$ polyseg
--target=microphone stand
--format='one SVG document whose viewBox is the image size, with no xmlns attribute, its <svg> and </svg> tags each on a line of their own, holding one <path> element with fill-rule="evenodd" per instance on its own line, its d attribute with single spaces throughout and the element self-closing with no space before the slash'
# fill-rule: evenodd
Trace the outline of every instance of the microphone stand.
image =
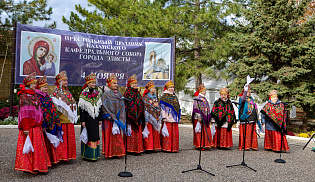
<svg viewBox="0 0 315 182">
<path fill-rule="evenodd" d="M 249 166 L 245 163 L 245 142 L 246 134 L 247 124 L 249 124 L 249 122 L 247 118 L 245 118 L 245 126 L 243 140 L 243 155 L 242 162 L 239 164 L 234 165 L 226 166 L 227 168 L 230 167 L 240 166 L 244 166 L 254 171 L 254 172 L 258 172 L 257 171 Z M 241 104 L 239 103 L 231 102 L 235 104 Z M 259 137 L 260 137 L 255 130 L 254 130 Z"/>
<path fill-rule="evenodd" d="M 127 126 L 127 121 L 126 121 L 125 136 L 125 162 L 124 171 L 120 172 L 118 175 L 118 176 L 123 177 L 133 177 L 133 174 L 132 173 L 127 171 L 127 137 L 128 133 Z M 128 102 L 132 101 L 131 100 L 124 97 L 122 99 L 127 101 Z"/>
<path fill-rule="evenodd" d="M 286 113 L 285 110 L 286 110 L 285 108 L 285 104 L 283 103 L 284 108 L 283 113 L 283 118 L 282 125 L 280 129 L 281 129 L 281 144 L 280 153 L 280 157 L 279 159 L 275 159 L 275 161 L 273 162 L 280 163 L 286 163 L 286 161 L 282 159 L 281 158 L 282 152 L 283 140 L 284 134 L 283 136 L 284 132 L 284 128 L 285 116 Z"/>
<path fill-rule="evenodd" d="M 310 138 L 306 144 L 303 148 L 303 151 L 309 143 L 313 138 L 315 136 L 315 132 Z"/>
<path fill-rule="evenodd" d="M 203 137 L 202 132 L 203 134 L 202 130 L 203 126 L 205 129 L 205 133 L 206 131 L 208 138 L 210 144 L 211 142 L 209 138 L 209 136 L 206 129 L 204 125 L 205 124 L 204 119 L 202 116 L 201 127 L 200 141 L 199 156 L 199 165 L 198 163 L 197 168 L 192 169 L 184 171 L 182 171 L 182 173 L 198 170 L 200 170 L 213 176 L 215 176 L 215 175 L 203 169 L 202 170 L 201 163 L 201 152 L 202 150 L 201 151 L 202 145 L 202 135 Z M 201 112 L 200 106 L 198 103 L 198 107 Z M 208 109 L 207 111 L 207 120 L 208 118 Z"/>
</svg>

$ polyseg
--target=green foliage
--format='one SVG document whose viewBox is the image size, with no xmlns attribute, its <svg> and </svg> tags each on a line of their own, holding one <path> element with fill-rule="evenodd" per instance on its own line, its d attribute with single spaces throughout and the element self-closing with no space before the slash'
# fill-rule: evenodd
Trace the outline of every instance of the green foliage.
<svg viewBox="0 0 315 182">
<path fill-rule="evenodd" d="M 18 125 L 18 117 L 14 117 L 10 116 L 8 117 L 2 121 L 0 119 L 0 125 Z"/>
<path fill-rule="evenodd" d="M 31 24 L 35 21 L 41 21 L 50 20 L 50 16 L 52 13 L 52 7 L 47 8 L 47 0 L 38 0 L 26 1 L 26 0 L 18 2 L 13 0 L 2 0 L 0 3 L 0 14 L 2 15 L 0 18 L 0 52 L 5 53 L 8 49 L 8 55 L 11 55 L 12 31 L 13 23 L 16 22 L 23 24 Z M 51 25 L 46 25 L 46 27 L 52 28 L 56 28 L 56 21 Z"/>
<path fill-rule="evenodd" d="M 234 53 L 236 61 L 229 65 L 229 70 L 234 74 L 238 76 L 230 86 L 232 97 L 240 93 L 246 81 L 245 77 L 248 75 L 256 79 L 251 85 L 251 89 L 255 91 L 263 101 L 268 100 L 268 93 L 274 89 L 278 91 L 280 99 L 284 101 L 301 108 L 309 115 L 315 111 L 315 96 L 314 92 L 315 86 L 315 54 L 314 19 L 309 19 L 306 23 L 298 24 L 297 22 L 302 19 L 307 5 L 309 1 L 303 1 L 298 4 L 294 1 L 286 0 L 255 0 L 250 6 L 244 14 L 247 24 L 239 22 L 238 27 L 239 33 L 234 33 L 229 36 L 233 43 Z"/>
<path fill-rule="evenodd" d="M 226 34 L 233 30 L 224 19 L 233 13 L 237 15 L 242 6 L 237 3 L 242 1 L 231 1 L 227 0 L 217 1 L 181 0 L 140 0 L 136 1 L 124 0 L 88 0 L 90 6 L 95 6 L 96 10 L 91 12 L 79 5 L 75 5 L 77 13 L 72 12 L 69 19 L 63 18 L 63 22 L 69 25 L 70 31 L 76 31 L 96 34 L 125 36 L 138 37 L 176 37 L 176 57 L 175 86 L 177 90 L 183 90 L 189 77 L 195 76 L 200 77 L 200 74 L 210 74 L 215 70 L 217 74 L 219 70 L 227 64 L 230 53 L 230 43 Z M 224 77 L 230 75 L 225 71 Z M 212 70 L 207 68 L 212 67 Z"/>
</svg>

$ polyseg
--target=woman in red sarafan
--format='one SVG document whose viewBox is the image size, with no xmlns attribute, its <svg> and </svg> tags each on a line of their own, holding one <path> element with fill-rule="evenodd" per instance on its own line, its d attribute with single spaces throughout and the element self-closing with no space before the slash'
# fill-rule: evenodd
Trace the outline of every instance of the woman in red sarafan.
<svg viewBox="0 0 315 182">
<path fill-rule="evenodd" d="M 19 130 L 17 148 L 16 153 L 15 170 L 17 170 L 31 173 L 36 174 L 39 172 L 48 172 L 48 167 L 51 167 L 51 163 L 48 156 L 44 139 L 42 127 L 43 116 L 39 101 L 36 95 L 35 90 L 37 84 L 35 72 L 25 78 L 20 86 L 20 90 L 18 94 L 20 98 L 19 105 L 20 109 L 18 116 L 18 128 Z M 28 136 L 32 145 L 32 149 L 22 152 L 27 138 Z"/>
<path fill-rule="evenodd" d="M 211 133 L 210 128 L 210 124 L 209 122 L 211 117 L 210 115 L 211 111 L 209 103 L 206 98 L 206 89 L 203 83 L 198 88 L 194 95 L 197 99 L 201 100 L 202 102 L 195 100 L 194 99 L 192 116 L 193 126 L 193 134 L 194 132 L 193 139 L 193 144 L 198 150 L 200 147 L 200 142 L 202 142 L 201 145 L 202 149 L 209 148 L 213 147 L 213 142 Z M 202 131 L 202 141 L 200 141 L 201 133 Z M 201 124 L 202 120 L 204 121 L 203 125 Z"/>
<path fill-rule="evenodd" d="M 178 152 L 179 150 L 179 136 L 178 123 L 180 122 L 181 118 L 181 111 L 178 99 L 175 94 L 174 91 L 174 84 L 172 80 L 170 80 L 165 84 L 164 88 L 164 92 L 160 100 L 160 104 L 162 117 L 162 127 L 160 133 L 162 150 L 168 152 Z"/>
<path fill-rule="evenodd" d="M 102 152 L 106 158 L 120 158 L 125 156 L 125 146 L 123 141 L 122 134 L 126 130 L 125 119 L 125 107 L 124 102 L 122 98 L 122 94 L 118 91 L 118 87 L 117 78 L 115 74 L 113 74 L 107 78 L 106 83 L 105 91 L 102 97 L 102 111 L 103 115 L 102 117 L 103 121 L 102 126 L 102 134 L 103 148 Z"/>
<path fill-rule="evenodd" d="M 47 79 L 45 75 L 43 77 L 38 79 L 37 81 L 37 85 L 36 94 L 39 100 L 43 113 L 43 118 L 44 118 L 42 126 L 44 132 L 54 135 L 59 139 L 59 141 L 63 142 L 62 133 L 62 126 L 56 109 L 52 101 L 52 100 L 48 94 L 48 88 Z M 56 150 L 57 145 L 55 146 L 51 143 L 47 136 L 47 134 L 44 134 L 44 136 L 46 144 L 47 151 L 50 158 L 51 163 L 56 165 L 59 161 L 58 153 L 57 148 Z"/>
<path fill-rule="evenodd" d="M 213 107 L 212 106 L 211 118 L 211 122 L 215 122 L 215 134 L 213 139 L 214 141 L 214 147 L 227 148 L 231 148 L 233 145 L 232 135 L 232 131 L 231 129 L 233 125 L 236 121 L 235 118 L 235 112 L 232 104 L 230 100 L 229 99 L 229 90 L 226 88 L 221 88 L 219 94 L 220 94 L 220 98 L 215 101 Z"/>
<path fill-rule="evenodd" d="M 160 132 L 159 134 L 160 125 L 162 117 L 161 116 L 161 112 L 156 94 L 155 95 L 156 90 L 153 81 L 149 81 L 146 85 L 145 90 L 143 95 L 145 112 L 145 124 L 143 136 L 144 147 L 146 151 L 159 150 L 161 149 L 160 138 Z"/>
<path fill-rule="evenodd" d="M 125 91 L 124 97 L 130 100 L 131 101 L 125 101 L 126 115 L 127 128 L 128 132 L 127 139 L 127 152 L 140 153 L 144 151 L 143 145 L 142 134 L 142 125 L 144 121 L 144 104 L 143 99 L 139 91 L 138 92 L 137 80 L 136 75 L 132 75 L 128 80 L 126 92 Z"/>
<path fill-rule="evenodd" d="M 251 93 L 250 88 L 248 84 L 246 84 L 243 89 L 241 94 L 238 96 L 242 97 L 239 100 L 241 104 L 239 106 L 238 104 L 239 112 L 240 123 L 239 130 L 239 150 L 245 149 L 246 150 L 252 149 L 254 150 L 258 150 L 258 144 L 257 135 L 255 131 L 256 129 L 256 122 L 261 130 L 261 125 L 259 119 L 258 112 L 258 108 L 254 100 L 251 96 Z M 245 138 L 245 147 L 244 146 L 244 136 Z M 246 132 L 246 136 L 245 137 L 245 132 Z"/>
<path fill-rule="evenodd" d="M 287 140 L 284 134 L 282 136 L 281 133 L 282 128 L 284 133 L 286 131 L 287 115 L 287 111 L 284 110 L 285 108 L 284 104 L 279 101 L 276 90 L 274 90 L 269 93 L 269 99 L 267 103 L 263 108 L 261 111 L 262 113 L 262 123 L 265 123 L 265 134 L 264 149 L 269 150 L 278 151 L 282 150 L 283 151 L 290 151 Z M 281 146 L 281 140 L 282 142 L 282 149 Z"/>
<path fill-rule="evenodd" d="M 77 106 L 75 101 L 67 86 L 68 84 L 67 74 L 66 71 L 62 71 L 55 77 L 56 81 L 56 87 L 51 96 L 52 100 L 57 108 L 59 117 L 62 124 L 63 138 L 63 142 L 61 142 L 57 148 L 58 152 L 58 157 L 60 161 L 67 161 L 71 159 L 76 159 L 76 143 L 74 125 L 77 121 L 78 117 L 77 116 Z"/>
</svg>

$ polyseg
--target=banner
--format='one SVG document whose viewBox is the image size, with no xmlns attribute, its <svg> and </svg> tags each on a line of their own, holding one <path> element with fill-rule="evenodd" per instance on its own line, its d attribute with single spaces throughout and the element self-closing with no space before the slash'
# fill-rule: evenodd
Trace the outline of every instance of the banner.
<svg viewBox="0 0 315 182">
<path fill-rule="evenodd" d="M 149 80 L 153 80 L 157 87 L 163 87 L 166 82 L 170 80 L 174 80 L 174 75 L 175 47 L 174 38 L 150 38 L 113 36 L 99 35 L 45 28 L 27 25 L 17 24 L 16 39 L 16 61 L 15 84 L 22 84 L 24 77 L 35 71 L 38 78 L 47 75 L 48 84 L 52 85 L 55 84 L 55 76 L 64 69 L 67 73 L 68 81 L 68 85 L 75 86 L 81 86 L 85 84 L 85 76 L 95 72 L 97 79 L 97 85 L 101 86 L 106 84 L 106 79 L 112 74 L 116 74 L 119 86 L 125 86 L 129 77 L 136 73 L 138 81 L 138 86 L 144 87 Z"/>
</svg>

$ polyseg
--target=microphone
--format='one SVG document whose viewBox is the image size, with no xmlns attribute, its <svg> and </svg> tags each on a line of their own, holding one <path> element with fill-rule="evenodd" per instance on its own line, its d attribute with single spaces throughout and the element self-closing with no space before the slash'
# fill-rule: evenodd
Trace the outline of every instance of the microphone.
<svg viewBox="0 0 315 182">
<path fill-rule="evenodd" d="M 204 102 L 202 100 L 197 98 L 194 98 L 192 99 L 200 102 Z"/>
<path fill-rule="evenodd" d="M 230 102 L 238 105 L 241 105 L 241 103 L 235 101 L 232 101 Z"/>
<path fill-rule="evenodd" d="M 126 101 L 131 102 L 131 100 L 125 97 L 120 98 Z"/>
<path fill-rule="evenodd" d="M 288 103 L 280 101 L 280 103 L 283 103 L 284 105 L 288 105 Z"/>
</svg>

